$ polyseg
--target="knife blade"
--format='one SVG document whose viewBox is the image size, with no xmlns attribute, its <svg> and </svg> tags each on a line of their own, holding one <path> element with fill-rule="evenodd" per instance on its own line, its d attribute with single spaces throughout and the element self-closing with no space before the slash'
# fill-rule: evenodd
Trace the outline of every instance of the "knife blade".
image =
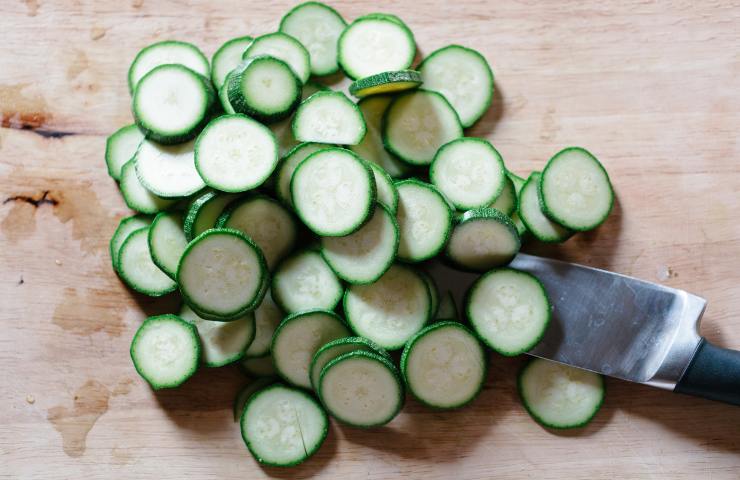
<svg viewBox="0 0 740 480">
<path fill-rule="evenodd" d="M 740 405 L 740 352 L 711 345 L 699 335 L 698 326 L 707 304 L 705 299 L 687 292 L 600 269 L 519 253 L 509 267 L 530 272 L 542 281 L 553 306 L 553 315 L 542 341 L 528 354 L 629 381 L 641 383 L 664 389 L 693 394 Z M 440 263 L 433 263 L 429 269 L 441 288 L 450 290 L 458 301 L 462 303 L 466 291 L 479 275 L 457 271 Z"/>
</svg>

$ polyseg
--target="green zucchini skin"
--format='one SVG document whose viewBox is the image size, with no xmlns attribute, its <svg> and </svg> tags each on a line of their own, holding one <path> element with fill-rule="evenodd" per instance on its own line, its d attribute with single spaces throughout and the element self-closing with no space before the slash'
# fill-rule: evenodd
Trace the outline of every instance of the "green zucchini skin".
<svg viewBox="0 0 740 480">
<path fill-rule="evenodd" d="M 417 88 L 423 83 L 421 76 L 418 71 L 412 70 L 401 70 L 378 73 L 355 81 L 349 86 L 349 92 L 356 97 L 361 98 L 370 95 L 402 91 Z"/>
</svg>

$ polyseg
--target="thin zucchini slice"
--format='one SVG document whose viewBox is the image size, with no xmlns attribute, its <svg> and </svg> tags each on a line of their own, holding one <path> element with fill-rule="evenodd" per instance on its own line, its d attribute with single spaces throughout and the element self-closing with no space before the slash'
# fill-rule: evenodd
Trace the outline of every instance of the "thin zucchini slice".
<svg viewBox="0 0 740 480">
<path fill-rule="evenodd" d="M 277 58 L 269 56 L 256 56 L 246 60 L 230 74 L 229 82 L 226 86 L 229 103 L 235 112 L 245 114 L 263 123 L 273 123 L 288 117 L 300 103 L 302 83 L 287 63 Z"/>
<path fill-rule="evenodd" d="M 162 212 L 156 216 L 149 227 L 148 238 L 149 249 L 154 263 L 160 269 L 173 279 L 175 278 L 179 261 L 181 256 L 188 244 L 183 229 L 183 217 L 181 213 L 175 212 L 170 213 L 166 212 Z"/>
<path fill-rule="evenodd" d="M 326 236 L 345 236 L 358 230 L 370 216 L 374 207 L 376 196 L 376 188 L 372 171 L 362 160 L 349 150 L 338 148 L 330 148 L 313 153 L 298 165 L 293 174 L 291 181 L 291 196 L 296 212 L 306 226 L 317 235 Z"/>
<path fill-rule="evenodd" d="M 346 26 L 346 22 L 336 10 L 320 2 L 309 1 L 301 4 L 290 10 L 281 20 L 279 30 L 284 33 L 297 39 L 309 51 L 311 72 L 315 76 L 324 76 L 338 72 L 337 47 L 339 37 Z"/>
<path fill-rule="evenodd" d="M 394 98 L 389 95 L 377 95 L 361 99 L 357 104 L 364 117 L 367 131 L 365 136 L 359 144 L 349 146 L 350 149 L 366 161 L 379 165 L 392 177 L 396 178 L 405 176 L 411 168 L 402 162 L 393 154 L 386 149 L 383 143 L 381 124 L 385 111 Z"/>
<path fill-rule="evenodd" d="M 519 251 L 521 246 L 520 239 L 515 226 L 511 219 L 496 209 L 486 208 L 480 208 L 465 212 L 456 222 L 446 249 L 446 255 L 456 266 L 466 270 L 481 272 L 510 263 Z"/>
<path fill-rule="evenodd" d="M 137 371 L 155 390 L 177 387 L 191 377 L 197 370 L 201 352 L 200 343 L 196 329 L 178 316 L 167 314 L 147 318 L 138 329 L 132 341 L 130 349 L 130 355 Z"/>
<path fill-rule="evenodd" d="M 559 224 L 576 231 L 586 231 L 596 228 L 605 221 L 611 211 L 614 201 L 614 193 L 607 173 L 602 164 L 588 151 L 579 147 L 570 147 L 559 152 L 552 157 L 543 171 L 538 185 L 542 210 L 545 215 Z"/>
<path fill-rule="evenodd" d="M 494 90 L 494 76 L 488 63 L 482 55 L 475 50 L 457 45 L 451 45 L 432 52 L 418 67 L 426 89 L 437 91 L 447 98 L 458 114 L 463 127 L 467 128 L 471 126 L 484 114 L 491 104 Z"/>
<path fill-rule="evenodd" d="M 243 439 L 248 449 L 257 461 L 266 465 L 285 467 L 299 464 L 307 459 L 317 451 L 324 441 L 328 432 L 328 417 L 317 401 L 307 393 L 298 389 L 290 388 L 278 383 L 269 386 L 251 395 L 244 409 L 240 424 Z"/>
<path fill-rule="evenodd" d="M 219 367 L 233 363 L 244 357 L 246 350 L 254 339 L 255 333 L 255 318 L 252 312 L 246 314 L 238 319 L 227 322 L 222 322 L 204 319 L 199 316 L 187 305 L 183 305 L 179 315 L 183 319 L 196 327 L 201 343 L 201 362 L 207 367 Z"/>
<path fill-rule="evenodd" d="M 239 364 L 243 372 L 249 376 L 261 378 L 268 377 L 273 377 L 277 375 L 277 371 L 275 369 L 273 360 L 271 355 L 268 354 L 261 357 L 245 357 Z"/>
<path fill-rule="evenodd" d="M 348 336 L 350 332 L 340 318 L 333 312 L 322 310 L 309 310 L 290 315 L 284 319 L 275 332 L 272 342 L 271 349 L 276 369 L 281 377 L 292 384 L 304 388 L 311 389 L 311 382 L 309 372 L 309 367 L 315 354 L 321 346 L 335 339 Z"/>
<path fill-rule="evenodd" d="M 279 148 L 279 153 L 282 159 L 287 153 L 300 143 L 294 139 L 292 128 L 292 124 L 293 114 L 277 122 L 270 124 L 269 127 L 273 132 L 278 142 Z M 301 96 L 301 102 L 303 101 L 318 91 L 326 91 L 330 88 L 315 82 L 309 81 L 303 86 Z"/>
<path fill-rule="evenodd" d="M 398 206 L 398 193 L 391 177 L 383 168 L 376 164 L 371 162 L 367 162 L 372 170 L 376 185 L 377 201 L 385 206 L 392 214 L 396 213 Z"/>
<path fill-rule="evenodd" d="M 363 337 L 344 337 L 328 342 L 319 349 L 313 357 L 309 369 L 311 384 L 314 390 L 318 390 L 321 371 L 332 360 L 345 353 L 358 350 L 371 352 L 379 354 L 391 360 L 390 355 L 381 347 L 370 340 Z"/>
<path fill-rule="evenodd" d="M 147 138 L 162 144 L 178 144 L 195 138 L 206 123 L 212 110 L 216 95 L 208 79 L 184 66 L 175 64 L 157 66 L 141 79 L 135 91 L 133 101 L 133 111 L 136 123 Z"/>
<path fill-rule="evenodd" d="M 277 327 L 284 318 L 284 313 L 274 301 L 270 291 L 268 291 L 259 307 L 254 311 L 256 331 L 254 339 L 245 352 L 245 357 L 252 358 L 261 357 L 269 354 L 273 335 Z"/>
<path fill-rule="evenodd" d="M 208 230 L 194 239 L 187 247 L 181 258 L 177 273 L 177 281 L 183 298 L 202 317 L 210 316 L 225 320 L 235 319 L 256 308 L 264 298 L 267 271 L 263 254 L 251 239 L 237 230 L 220 228 Z"/>
<path fill-rule="evenodd" d="M 344 311 L 349 325 L 356 334 L 368 338 L 387 350 L 401 349 L 408 339 L 424 327 L 431 317 L 431 303 L 430 292 L 422 276 L 410 267 L 397 264 L 392 266 L 382 277 L 372 284 L 364 285 L 352 285 L 347 288 L 343 302 Z"/>
<path fill-rule="evenodd" d="M 281 32 L 276 32 L 257 37 L 243 54 L 243 59 L 247 59 L 259 56 L 269 56 L 280 60 L 286 63 L 299 79 L 302 85 L 307 82 L 311 74 L 310 54 L 303 45 L 296 38 Z"/>
<path fill-rule="evenodd" d="M 154 297 L 161 296 L 174 291 L 177 287 L 176 283 L 161 270 L 157 266 L 153 261 L 149 248 L 148 239 L 149 228 L 145 227 L 133 232 L 123 241 L 118 256 L 118 272 L 124 283 L 137 292 Z"/>
<path fill-rule="evenodd" d="M 436 256 L 446 246 L 452 227 L 453 213 L 445 198 L 434 186 L 413 179 L 401 181 L 396 183 L 399 199 L 397 218 L 400 234 L 400 240 L 398 256 L 401 260 L 411 262 L 420 262 Z"/>
<path fill-rule="evenodd" d="M 528 232 L 527 228 L 522 221 L 517 210 L 510 217 L 516 228 L 522 243 L 528 238 Z"/>
<path fill-rule="evenodd" d="M 232 77 L 238 68 L 238 65 L 236 68 L 228 73 L 224 81 L 224 84 L 219 88 L 218 93 L 218 99 L 223 111 L 227 114 L 235 114 L 236 112 L 230 102 L 228 94 L 228 88 Z"/>
<path fill-rule="evenodd" d="M 409 69 L 416 54 L 416 44 L 412 33 L 405 24 L 384 17 L 368 15 L 358 18 L 343 31 L 338 41 L 338 61 L 340 66 L 349 77 L 353 79 L 361 78 L 384 72 Z"/>
<path fill-rule="evenodd" d="M 332 146 L 316 143 L 301 143 L 293 148 L 280 162 L 276 170 L 276 180 L 275 185 L 277 197 L 288 206 L 292 206 L 292 201 L 290 189 L 290 183 L 294 172 L 298 165 L 306 158 L 313 153 Z"/>
<path fill-rule="evenodd" d="M 143 186 L 157 196 L 165 198 L 178 198 L 191 195 L 204 188 L 205 184 L 195 168 L 194 159 L 194 141 L 176 145 L 162 145 L 145 139 L 140 146 L 134 158 L 136 165 L 136 172 Z"/>
<path fill-rule="evenodd" d="M 239 391 L 235 398 L 232 406 L 234 422 L 240 421 L 242 415 L 246 404 L 249 399 L 253 394 L 278 381 L 278 377 L 263 377 L 250 382 Z"/>
<path fill-rule="evenodd" d="M 342 298 L 344 290 L 336 275 L 318 252 L 313 250 L 305 250 L 292 255 L 279 264 L 272 278 L 271 289 L 274 301 L 286 312 L 290 313 L 313 309 L 333 310 Z"/>
<path fill-rule="evenodd" d="M 402 91 L 418 88 L 422 83 L 420 73 L 414 70 L 401 70 L 378 73 L 355 81 L 349 86 L 349 92 L 357 98 L 361 98 L 372 95 L 395 93 Z"/>
<path fill-rule="evenodd" d="M 109 251 L 113 268 L 118 273 L 118 258 L 120 249 L 123 243 L 131 233 L 142 228 L 146 228 L 151 224 L 152 218 L 146 215 L 138 215 L 122 218 L 111 239 L 109 245 Z"/>
<path fill-rule="evenodd" d="M 527 180 L 523 178 L 512 172 L 507 170 L 507 176 L 513 183 L 516 195 L 519 196 L 520 192 Z"/>
<path fill-rule="evenodd" d="M 517 209 L 518 201 L 517 195 L 514 183 L 508 175 L 506 175 L 504 181 L 504 187 L 496 200 L 490 204 L 490 208 L 494 208 L 508 216 L 512 216 Z"/>
<path fill-rule="evenodd" d="M 521 371 L 518 378 L 518 390 L 525 408 L 532 418 L 547 428 L 563 429 L 583 427 L 590 422 L 603 404 L 605 389 L 603 377 L 595 373 L 534 357 Z"/>
<path fill-rule="evenodd" d="M 311 142 L 342 145 L 355 145 L 361 142 L 366 133 L 366 125 L 361 112 L 356 105 L 341 92 L 331 91 L 322 91 L 312 95 L 302 102 L 296 112 L 292 122 L 292 128 L 295 139 L 301 142 Z"/>
<path fill-rule="evenodd" d="M 404 93 L 396 97 L 384 114 L 382 136 L 385 147 L 405 162 L 412 165 L 430 165 L 440 147 L 463 136 L 463 130 L 457 114 L 446 99 L 438 93 L 422 89 Z"/>
<path fill-rule="evenodd" d="M 252 42 L 254 37 L 248 36 L 243 36 L 229 40 L 222 45 L 214 54 L 211 61 L 211 79 L 214 86 L 218 91 L 223 86 L 229 73 L 237 67 L 241 62 L 243 54 Z"/>
<path fill-rule="evenodd" d="M 184 220 L 184 232 L 188 241 L 192 241 L 196 237 L 205 231 L 215 226 L 219 217 L 227 205 L 238 197 L 237 195 L 217 192 L 213 191 L 206 191 L 194 199 L 190 204 L 187 210 Z"/>
<path fill-rule="evenodd" d="M 133 93 L 139 82 L 145 75 L 158 66 L 168 64 L 180 64 L 203 76 L 208 77 L 210 68 L 207 58 L 195 45 L 186 42 L 174 41 L 163 41 L 147 46 L 137 54 L 128 71 L 128 83 L 130 92 Z"/>
<path fill-rule="evenodd" d="M 369 221 L 357 231 L 347 236 L 341 237 L 321 237 L 321 254 L 331 268 L 340 279 L 352 284 L 365 284 L 372 283 L 379 279 L 391 266 L 396 257 L 399 243 L 399 234 L 397 222 L 392 213 L 384 206 L 378 203 Z"/>
<path fill-rule="evenodd" d="M 242 192 L 256 188 L 263 184 L 272 173 L 278 163 L 278 147 L 274 134 L 262 124 L 242 114 L 221 116 L 211 121 L 197 138 L 194 149 L 195 168 L 207 186 L 221 191 L 232 192 Z"/>
<path fill-rule="evenodd" d="M 405 347 L 401 358 L 400 369 L 409 391 L 421 402 L 428 406 L 438 409 L 454 409 L 468 404 L 479 394 L 486 380 L 487 368 L 487 358 L 483 347 L 474 335 L 460 323 L 452 321 L 441 321 L 428 326 L 411 338 Z"/>
<path fill-rule="evenodd" d="M 293 216 L 279 203 L 271 198 L 264 195 L 254 195 L 231 203 L 224 211 L 215 226 L 222 228 L 231 228 L 241 231 L 253 240 L 261 250 L 265 258 L 268 268 L 272 270 L 294 247 L 296 240 L 298 228 Z"/>
<path fill-rule="evenodd" d="M 135 158 L 127 162 L 123 167 L 121 173 L 120 189 L 126 204 L 130 209 L 146 214 L 155 214 L 171 207 L 178 199 L 166 199 L 155 195 L 148 190 L 141 182 L 137 174 L 136 163 Z"/>
<path fill-rule="evenodd" d="M 437 284 L 433 277 L 423 269 L 420 269 L 417 271 L 424 281 L 426 285 L 429 292 L 430 300 L 430 319 L 435 319 L 438 311 L 440 298 L 439 291 Z"/>
<path fill-rule="evenodd" d="M 358 350 L 340 355 L 328 363 L 321 371 L 318 390 L 322 403 L 330 414 L 340 421 L 352 426 L 367 428 L 388 424 L 400 411 L 405 401 L 403 384 L 397 369 L 388 359 L 376 353 Z"/>
<path fill-rule="evenodd" d="M 485 139 L 465 137 L 450 142 L 440 147 L 430 168 L 430 180 L 458 210 L 466 210 L 490 205 L 501 195 L 507 179 L 503 160 L 500 153 Z"/>
<path fill-rule="evenodd" d="M 558 243 L 563 242 L 570 238 L 574 232 L 551 220 L 542 212 L 538 186 L 541 173 L 533 172 L 520 192 L 518 211 L 519 216 L 527 230 L 538 240 L 547 243 Z"/>
<path fill-rule="evenodd" d="M 459 318 L 456 303 L 451 291 L 448 290 L 441 296 L 439 305 L 435 319 L 437 321 L 448 320 L 459 321 Z"/>
<path fill-rule="evenodd" d="M 509 268 L 503 268 L 490 271 L 483 275 L 471 286 L 467 296 L 466 315 L 475 332 L 484 343 L 501 354 L 507 356 L 514 356 L 528 351 L 540 341 L 550 321 L 552 308 L 545 290 L 541 282 L 531 274 Z"/>
<path fill-rule="evenodd" d="M 121 178 L 121 172 L 123 165 L 132 159 L 144 137 L 144 135 L 135 124 L 122 127 L 107 138 L 106 143 L 105 158 L 108 174 L 118 182 Z"/>
</svg>

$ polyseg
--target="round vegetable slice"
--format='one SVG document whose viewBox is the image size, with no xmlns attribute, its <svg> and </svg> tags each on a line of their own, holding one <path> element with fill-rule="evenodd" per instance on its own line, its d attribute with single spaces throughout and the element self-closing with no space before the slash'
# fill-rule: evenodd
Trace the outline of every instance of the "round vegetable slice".
<svg viewBox="0 0 740 480">
<path fill-rule="evenodd" d="M 195 168 L 205 183 L 215 189 L 228 192 L 242 192 L 256 188 L 264 183 L 276 167 L 278 160 L 278 148 L 276 140 L 270 129 L 245 115 L 236 114 L 221 116 L 211 121 L 197 138 L 194 149 Z"/>
<path fill-rule="evenodd" d="M 139 328 L 133 338 L 130 350 L 130 354 L 137 372 L 156 390 L 166 388 L 171 388 L 179 386 L 192 376 L 197 370 L 201 352 L 199 339 L 195 328 L 179 317 L 174 315 L 161 315 L 147 318 Z"/>
<path fill-rule="evenodd" d="M 371 283 L 377 280 L 389 269 L 396 257 L 399 243 L 398 225 L 392 213 L 381 204 L 377 204 L 374 212 L 369 221 L 357 231 L 347 236 L 341 237 L 322 237 L 321 242 L 321 254 L 337 276 L 351 284 L 364 284 Z"/>
<path fill-rule="evenodd" d="M 348 322 L 354 332 L 373 341 L 385 349 L 392 350 L 402 348 L 408 339 L 424 327 L 431 317 L 431 304 L 430 293 L 424 280 L 419 273 L 409 267 L 397 264 L 392 266 L 382 277 L 372 284 L 364 285 L 352 285 L 346 290 L 343 302 L 343 307 Z"/>
<path fill-rule="evenodd" d="M 504 181 L 504 187 L 497 199 L 492 203 L 490 204 L 490 208 L 494 208 L 511 217 L 517 210 L 518 200 L 515 185 L 507 174 Z"/>
<path fill-rule="evenodd" d="M 311 384 L 316 391 L 318 388 L 321 371 L 332 360 L 345 353 L 358 350 L 371 352 L 379 354 L 391 360 L 390 355 L 381 347 L 370 340 L 363 337 L 344 337 L 329 342 L 322 346 L 314 355 L 310 365 L 309 372 Z"/>
<path fill-rule="evenodd" d="M 254 57 L 266 55 L 280 60 L 286 63 L 300 80 L 301 84 L 305 84 L 310 76 L 311 72 L 310 56 L 308 51 L 296 38 L 281 32 L 275 32 L 255 38 L 243 55 L 244 60 Z"/>
<path fill-rule="evenodd" d="M 292 200 L 290 190 L 290 184 L 294 171 L 301 162 L 311 154 L 331 146 L 317 143 L 301 143 L 293 148 L 281 161 L 277 168 L 276 185 L 275 185 L 277 197 L 287 205 L 292 207 Z"/>
<path fill-rule="evenodd" d="M 509 217 L 495 209 L 487 208 L 466 211 L 457 221 L 446 248 L 446 255 L 455 265 L 465 270 L 484 271 L 507 264 L 512 261 L 519 251 L 521 245 L 520 240 L 516 227 Z"/>
<path fill-rule="evenodd" d="M 376 196 L 376 188 L 373 175 L 369 167 L 351 151 L 339 148 L 330 148 L 313 153 L 298 165 L 291 178 L 291 196 L 296 212 L 306 226 L 315 233 L 322 236 L 345 236 L 359 229 L 372 213 Z"/>
<path fill-rule="evenodd" d="M 265 465 L 280 466 L 292 466 L 303 462 L 317 451 L 328 434 L 328 420 L 327 415 L 315 399 L 301 390 L 287 387 L 278 383 L 269 386 L 253 394 L 246 403 L 241 420 L 241 431 L 245 444 L 256 460 Z"/>
<path fill-rule="evenodd" d="M 208 230 L 194 239 L 187 247 L 181 258 L 177 273 L 177 282 L 184 299 L 202 317 L 227 320 L 237 318 L 259 306 L 266 291 L 267 271 L 263 254 L 250 238 L 237 230 L 220 228 Z"/>
<path fill-rule="evenodd" d="M 428 326 L 414 336 L 406 345 L 403 351 L 400 368 L 409 391 L 421 402 L 434 408 L 443 409 L 458 408 L 472 401 L 480 392 L 485 382 L 487 370 L 487 360 L 485 352 L 481 344 L 469 330 L 458 322 L 442 321 Z"/>
<path fill-rule="evenodd" d="M 570 147 L 559 152 L 552 157 L 543 171 L 538 184 L 543 213 L 556 222 L 572 230 L 583 231 L 594 229 L 606 220 L 614 204 L 614 193 L 607 173 L 598 159 L 585 149 L 578 147 Z"/>
<path fill-rule="evenodd" d="M 174 199 L 166 199 L 155 195 L 142 185 L 136 170 L 136 161 L 133 159 L 127 162 L 123 167 L 121 173 L 120 188 L 125 202 L 128 207 L 139 212 L 147 214 L 154 214 L 169 208 L 178 200 Z"/>
<path fill-rule="evenodd" d="M 275 135 L 278 142 L 280 156 L 282 157 L 286 155 L 295 147 L 300 143 L 294 139 L 292 128 L 292 121 L 293 115 L 289 116 L 277 122 L 270 124 L 269 127 Z M 300 101 L 303 101 L 318 91 L 327 91 L 328 87 L 309 80 L 303 87 Z"/>
<path fill-rule="evenodd" d="M 118 258 L 120 249 L 123 243 L 130 234 L 135 231 L 149 226 L 152 220 L 150 216 L 138 214 L 133 216 L 122 218 L 111 239 L 109 245 L 109 251 L 113 267 L 115 271 L 118 271 Z"/>
<path fill-rule="evenodd" d="M 413 179 L 401 181 L 396 183 L 399 199 L 397 215 L 400 237 L 398 256 L 401 260 L 412 262 L 420 262 L 436 256 L 446 246 L 452 226 L 453 213 L 445 198 L 434 186 Z"/>
<path fill-rule="evenodd" d="M 451 141 L 440 147 L 430 168 L 430 180 L 459 211 L 488 206 L 500 196 L 507 180 L 503 160 L 500 154 L 489 142 L 483 139 L 466 137 Z"/>
<path fill-rule="evenodd" d="M 138 83 L 145 75 L 158 66 L 166 64 L 177 64 L 182 65 L 190 69 L 199 74 L 207 77 L 209 74 L 209 64 L 207 59 L 203 53 L 194 45 L 186 42 L 176 41 L 162 41 L 148 46 L 141 50 L 137 55 L 131 65 L 128 72 L 128 80 L 129 90 L 133 93 Z"/>
<path fill-rule="evenodd" d="M 179 316 L 196 327 L 201 343 L 201 362 L 208 367 L 220 367 L 234 362 L 242 358 L 255 336 L 255 315 L 251 312 L 235 320 L 227 322 L 222 322 L 204 319 L 199 316 L 188 306 L 184 305 L 181 310 Z"/>
<path fill-rule="evenodd" d="M 422 83 L 420 73 L 414 70 L 402 70 L 398 71 L 383 72 L 376 74 L 357 80 L 350 85 L 349 92 L 356 97 L 361 98 L 372 95 L 393 93 L 413 89 L 419 87 Z"/>
<path fill-rule="evenodd" d="M 340 318 L 333 312 L 322 310 L 310 310 L 293 314 L 286 317 L 276 330 L 272 341 L 271 350 L 276 370 L 286 380 L 292 384 L 304 388 L 311 388 L 309 369 L 312 359 L 320 347 L 333 340 L 348 336 L 350 332 Z"/>
<path fill-rule="evenodd" d="M 107 138 L 106 143 L 105 157 L 107 169 L 110 176 L 119 182 L 121 176 L 121 172 L 123 165 L 132 159 L 144 137 L 144 135 L 135 124 L 122 127 Z"/>
<path fill-rule="evenodd" d="M 188 242 L 183 231 L 183 221 L 182 214 L 173 212 L 171 213 L 163 212 L 158 214 L 152 222 L 149 229 L 148 238 L 149 249 L 154 263 L 171 278 L 175 278 L 178 265 L 181 256 L 187 246 Z"/>
<path fill-rule="evenodd" d="M 205 231 L 215 226 L 218 219 L 227 205 L 238 197 L 236 194 L 230 194 L 217 192 L 209 190 L 196 197 L 190 204 L 187 210 L 184 221 L 184 231 L 186 238 L 190 241 Z"/>
<path fill-rule="evenodd" d="M 133 104 L 133 111 L 136 122 L 147 138 L 163 144 L 178 144 L 194 138 L 208 121 L 208 116 L 215 100 L 215 93 L 208 79 L 184 66 L 175 64 L 157 66 L 140 80 L 134 93 Z"/>
<path fill-rule="evenodd" d="M 533 358 L 521 371 L 518 378 L 518 391 L 525 407 L 530 416 L 545 427 L 561 429 L 582 427 L 591 421 L 603 403 L 605 389 L 603 379 L 599 374 L 538 358 Z"/>
<path fill-rule="evenodd" d="M 494 76 L 486 59 L 478 51 L 457 45 L 451 45 L 433 52 L 421 62 L 418 68 L 426 89 L 437 91 L 446 97 L 459 115 L 462 125 L 466 128 L 471 126 L 484 114 L 491 104 L 494 90 Z"/>
<path fill-rule="evenodd" d="M 385 206 L 393 215 L 397 211 L 398 203 L 398 193 L 392 179 L 384 169 L 375 163 L 369 162 L 368 163 L 373 172 L 376 186 L 377 197 L 377 201 Z"/>
<path fill-rule="evenodd" d="M 229 40 L 222 45 L 213 55 L 212 60 L 211 78 L 214 86 L 218 91 L 223 86 L 229 73 L 237 67 L 241 62 L 243 54 L 252 42 L 254 37 L 248 36 L 244 36 Z"/>
<path fill-rule="evenodd" d="M 254 311 L 256 332 L 254 339 L 245 352 L 245 357 L 252 358 L 269 355 L 272 339 L 274 332 L 284 317 L 284 313 L 272 298 L 271 292 L 268 291 L 259 307 Z"/>
<path fill-rule="evenodd" d="M 118 272 L 124 283 L 137 292 L 150 296 L 157 297 L 174 291 L 177 287 L 176 283 L 161 270 L 157 266 L 153 261 L 148 242 L 149 227 L 133 231 L 123 242 L 118 253 Z"/>
<path fill-rule="evenodd" d="M 313 250 L 304 250 L 285 259 L 277 268 L 273 276 L 271 289 L 274 300 L 285 311 L 289 313 L 312 309 L 318 309 L 333 310 L 341 299 L 344 290 L 336 275 L 319 253 Z"/>
<path fill-rule="evenodd" d="M 323 368 L 320 376 L 318 392 L 322 402 L 330 414 L 342 422 L 354 426 L 365 428 L 388 424 L 400 411 L 404 402 L 404 389 L 398 370 L 387 358 L 372 352 L 357 350 L 339 356 L 331 361 Z"/>
<path fill-rule="evenodd" d="M 542 211 L 538 185 L 541 173 L 533 172 L 523 187 L 520 193 L 518 211 L 519 216 L 527 230 L 532 233 L 537 240 L 547 243 L 558 243 L 566 241 L 573 235 L 572 231 L 549 219 Z"/>
<path fill-rule="evenodd" d="M 422 89 L 404 93 L 396 97 L 384 114 L 382 136 L 386 148 L 404 161 L 412 165 L 427 165 L 431 164 L 439 148 L 443 145 L 463 136 L 463 130 L 457 114 L 446 99 L 438 93 Z"/>
<path fill-rule="evenodd" d="M 134 158 L 136 166 L 136 172 L 143 186 L 159 197 L 176 198 L 188 196 L 204 188 L 205 184 L 195 168 L 194 159 L 193 141 L 177 145 L 161 145 L 151 141 L 145 140 L 140 146 Z"/>
<path fill-rule="evenodd" d="M 541 282 L 529 273 L 508 268 L 503 268 L 490 271 L 482 276 L 471 286 L 467 296 L 466 313 L 470 324 L 483 342 L 501 354 L 507 356 L 514 356 L 528 351 L 540 341 L 550 321 L 552 308 L 545 290 Z"/>
<path fill-rule="evenodd" d="M 357 79 L 383 72 L 408 69 L 412 63 L 416 52 L 416 47 L 413 35 L 406 25 L 384 17 L 368 15 L 357 19 L 344 30 L 338 40 L 338 60 L 341 67 L 350 78 Z"/>
<path fill-rule="evenodd" d="M 364 119 L 358 107 L 341 92 L 329 91 L 321 91 L 312 95 L 302 102 L 296 112 L 292 122 L 292 128 L 295 139 L 301 142 L 314 142 L 327 144 L 354 145 L 361 142 L 366 133 L 366 127 Z"/>
</svg>

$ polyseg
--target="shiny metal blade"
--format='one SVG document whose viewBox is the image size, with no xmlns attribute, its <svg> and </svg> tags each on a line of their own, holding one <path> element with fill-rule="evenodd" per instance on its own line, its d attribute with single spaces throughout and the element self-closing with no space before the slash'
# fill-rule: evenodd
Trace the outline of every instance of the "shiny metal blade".
<svg viewBox="0 0 740 480">
<path fill-rule="evenodd" d="M 706 300 L 686 292 L 615 273 L 565 262 L 520 253 L 510 266 L 534 274 L 542 281 L 554 306 L 552 322 L 541 342 L 529 354 L 611 376 L 672 390 L 691 360 L 699 344 L 698 324 L 706 306 Z M 429 268 L 442 289 L 450 289 L 461 303 L 468 286 L 479 276 L 453 270 L 440 264 L 435 264 Z"/>
</svg>

